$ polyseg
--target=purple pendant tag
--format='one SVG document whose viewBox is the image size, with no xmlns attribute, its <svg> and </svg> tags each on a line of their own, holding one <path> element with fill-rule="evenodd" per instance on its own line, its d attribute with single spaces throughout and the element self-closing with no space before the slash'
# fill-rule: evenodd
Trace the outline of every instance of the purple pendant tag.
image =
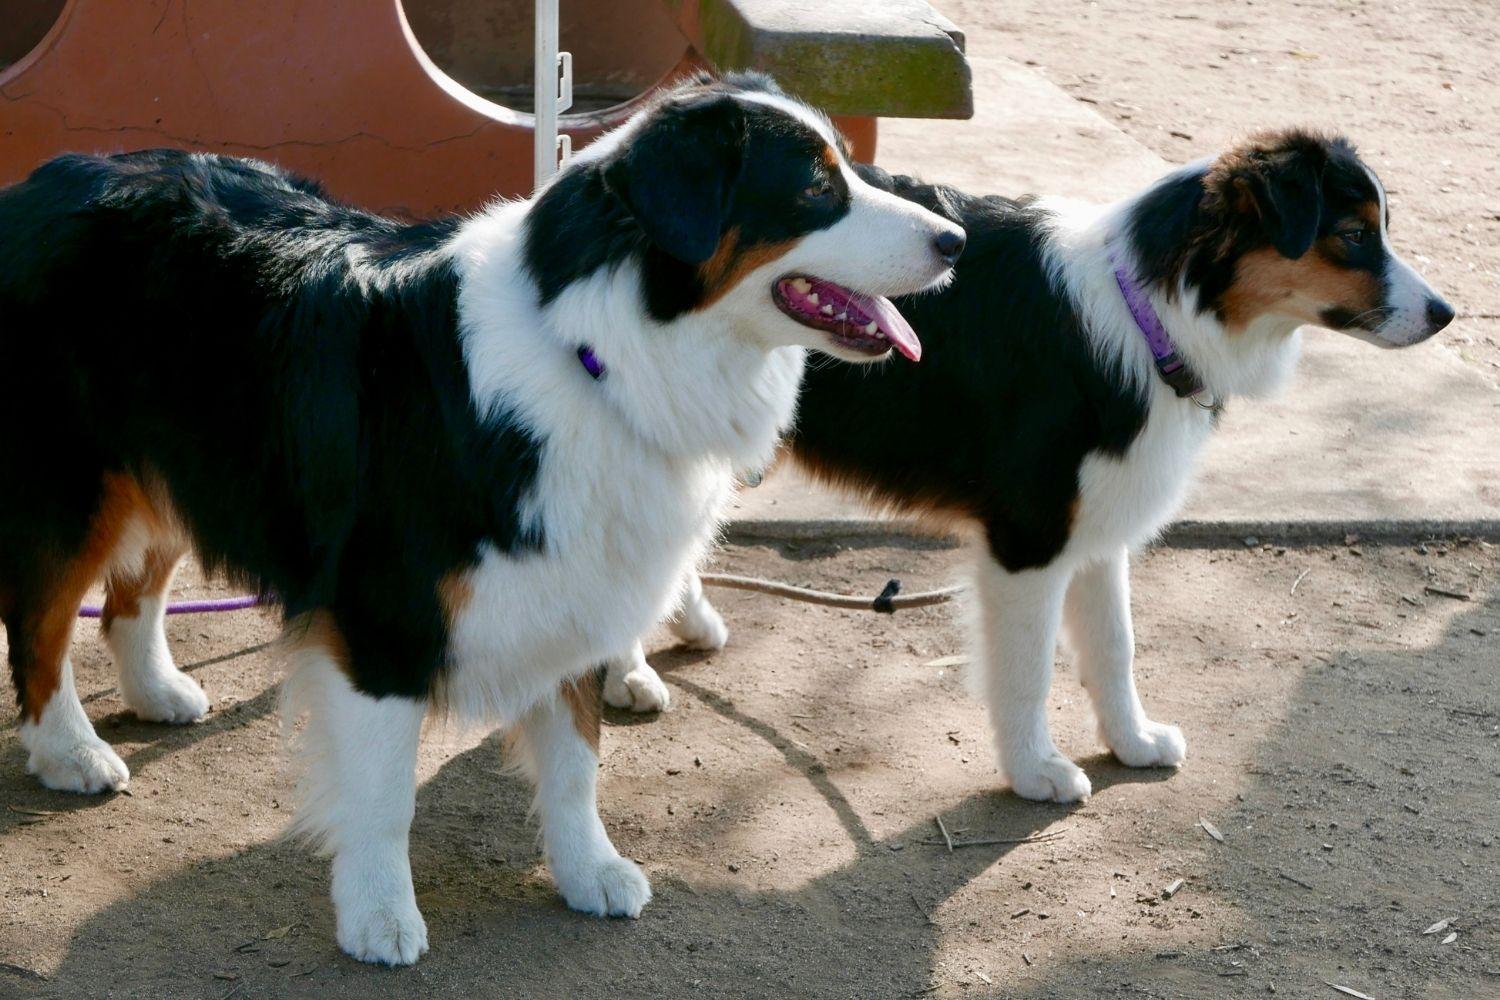
<svg viewBox="0 0 1500 1000">
<path fill-rule="evenodd" d="M 599 360 L 590 346 L 584 345 L 577 348 L 577 355 L 583 367 L 593 379 L 597 381 L 603 378 L 606 372 L 604 364 Z"/>
</svg>

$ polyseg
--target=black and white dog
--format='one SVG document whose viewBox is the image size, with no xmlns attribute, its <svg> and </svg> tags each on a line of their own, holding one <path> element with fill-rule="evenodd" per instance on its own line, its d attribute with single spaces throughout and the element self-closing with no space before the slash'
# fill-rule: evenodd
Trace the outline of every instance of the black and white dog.
<svg viewBox="0 0 1500 1000">
<path fill-rule="evenodd" d="M 406 857 L 419 733 L 430 708 L 508 725 L 535 780 L 546 856 L 565 901 L 588 913 L 635 916 L 651 896 L 646 878 L 611 845 L 595 809 L 599 698 L 589 668 L 627 645 L 674 605 L 684 572 L 710 538 L 732 489 L 733 471 L 766 462 L 792 413 L 807 347 L 855 361 L 919 352 L 915 335 L 883 295 L 914 293 L 946 280 L 965 239 L 959 226 L 859 178 L 827 120 L 755 77 L 688 83 L 583 152 L 531 200 L 497 205 L 472 218 L 406 225 L 331 201 L 314 186 L 259 162 L 169 151 L 58 158 L 0 197 L 0 595 L 29 768 L 47 787 L 90 794 L 125 786 L 127 768 L 92 729 L 76 693 L 67 651 L 80 599 L 97 578 L 108 581 L 104 624 L 126 704 L 144 719 L 191 723 L 210 708 L 202 689 L 173 665 L 163 628 L 164 597 L 176 563 L 191 548 L 205 565 L 283 603 L 294 668 L 288 683 L 288 716 L 307 715 L 300 827 L 330 850 L 338 942 L 353 957 L 410 964 L 428 947 Z"/>
<path fill-rule="evenodd" d="M 976 556 L 975 681 L 991 713 L 1001 770 L 1023 798 L 1069 802 L 1090 796 L 1089 778 L 1051 741 L 1045 714 L 1058 629 L 1065 624 L 1106 745 L 1125 765 L 1179 766 L 1187 749 L 1180 729 L 1148 719 L 1134 686 L 1127 552 L 1158 534 L 1181 503 L 1196 454 L 1213 430 L 1220 400 L 1267 394 L 1283 381 L 1298 357 L 1301 324 L 1332 328 L 1387 348 L 1417 344 L 1450 323 L 1455 313 L 1389 245 L 1386 191 L 1346 140 L 1298 131 L 1259 135 L 1213 159 L 1180 170 L 1113 206 L 975 196 L 865 169 L 866 179 L 961 223 L 970 244 L 947 290 L 898 303 L 927 345 L 924 363 L 857 370 L 842 364 L 817 365 L 806 378 L 789 450 L 803 468 L 878 505 L 970 531 Z M 637 648 L 611 664 L 606 690 L 613 702 L 649 709 L 666 691 Z M 697 587 L 673 627 L 690 642 L 721 646 L 728 632 Z"/>
</svg>

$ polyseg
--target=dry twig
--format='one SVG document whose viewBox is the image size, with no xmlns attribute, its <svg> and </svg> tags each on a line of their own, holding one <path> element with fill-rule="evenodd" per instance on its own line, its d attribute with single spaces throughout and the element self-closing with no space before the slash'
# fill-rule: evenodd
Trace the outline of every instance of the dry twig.
<svg viewBox="0 0 1500 1000">
<path fill-rule="evenodd" d="M 934 820 L 938 829 L 942 836 L 947 848 L 948 853 L 952 853 L 954 849 L 954 843 L 947 829 L 941 816 L 935 816 Z"/>
</svg>

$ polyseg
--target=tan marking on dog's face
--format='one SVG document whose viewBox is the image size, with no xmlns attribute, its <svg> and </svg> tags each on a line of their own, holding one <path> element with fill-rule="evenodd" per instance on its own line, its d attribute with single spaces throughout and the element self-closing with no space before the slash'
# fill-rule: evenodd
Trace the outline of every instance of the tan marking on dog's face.
<svg viewBox="0 0 1500 1000">
<path fill-rule="evenodd" d="M 1361 314 L 1381 306 L 1382 290 L 1378 277 L 1366 269 L 1342 266 L 1339 262 L 1339 237 L 1332 235 L 1318 240 L 1309 251 L 1297 260 L 1290 260 L 1269 247 L 1252 250 L 1241 257 L 1236 267 L 1234 280 L 1221 299 L 1224 327 L 1231 333 L 1241 332 L 1257 319 L 1268 314 L 1284 315 L 1308 323 L 1322 325 L 1324 313 L 1331 309 L 1347 310 L 1351 314 Z"/>
<path fill-rule="evenodd" d="M 570 711 L 576 731 L 597 755 L 599 747 L 602 712 L 602 691 L 597 672 L 591 671 L 581 677 L 562 683 L 561 694 Z"/>
<path fill-rule="evenodd" d="M 712 305 L 735 287 L 749 274 L 790 252 L 800 241 L 790 240 L 767 244 L 742 244 L 739 228 L 732 228 L 725 232 L 713 256 L 697 268 L 704 295 L 697 308 L 701 310 Z"/>
</svg>

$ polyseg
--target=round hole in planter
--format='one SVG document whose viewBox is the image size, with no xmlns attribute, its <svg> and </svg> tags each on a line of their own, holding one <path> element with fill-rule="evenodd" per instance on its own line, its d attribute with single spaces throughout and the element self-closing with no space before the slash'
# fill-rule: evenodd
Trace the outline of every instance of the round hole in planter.
<svg viewBox="0 0 1500 1000">
<path fill-rule="evenodd" d="M 662 0 L 560 0 L 560 49 L 574 54 L 574 102 L 569 114 L 594 112 L 625 103 L 650 89 L 680 62 L 688 46 Z M 485 99 L 523 113 L 533 112 L 534 0 L 402 0 L 410 28 L 429 58 L 450 77 Z"/>
<path fill-rule="evenodd" d="M 67 0 L 4 0 L 4 14 L 0 18 L 0 73 L 19 61 L 38 45 L 57 21 Z"/>
</svg>

